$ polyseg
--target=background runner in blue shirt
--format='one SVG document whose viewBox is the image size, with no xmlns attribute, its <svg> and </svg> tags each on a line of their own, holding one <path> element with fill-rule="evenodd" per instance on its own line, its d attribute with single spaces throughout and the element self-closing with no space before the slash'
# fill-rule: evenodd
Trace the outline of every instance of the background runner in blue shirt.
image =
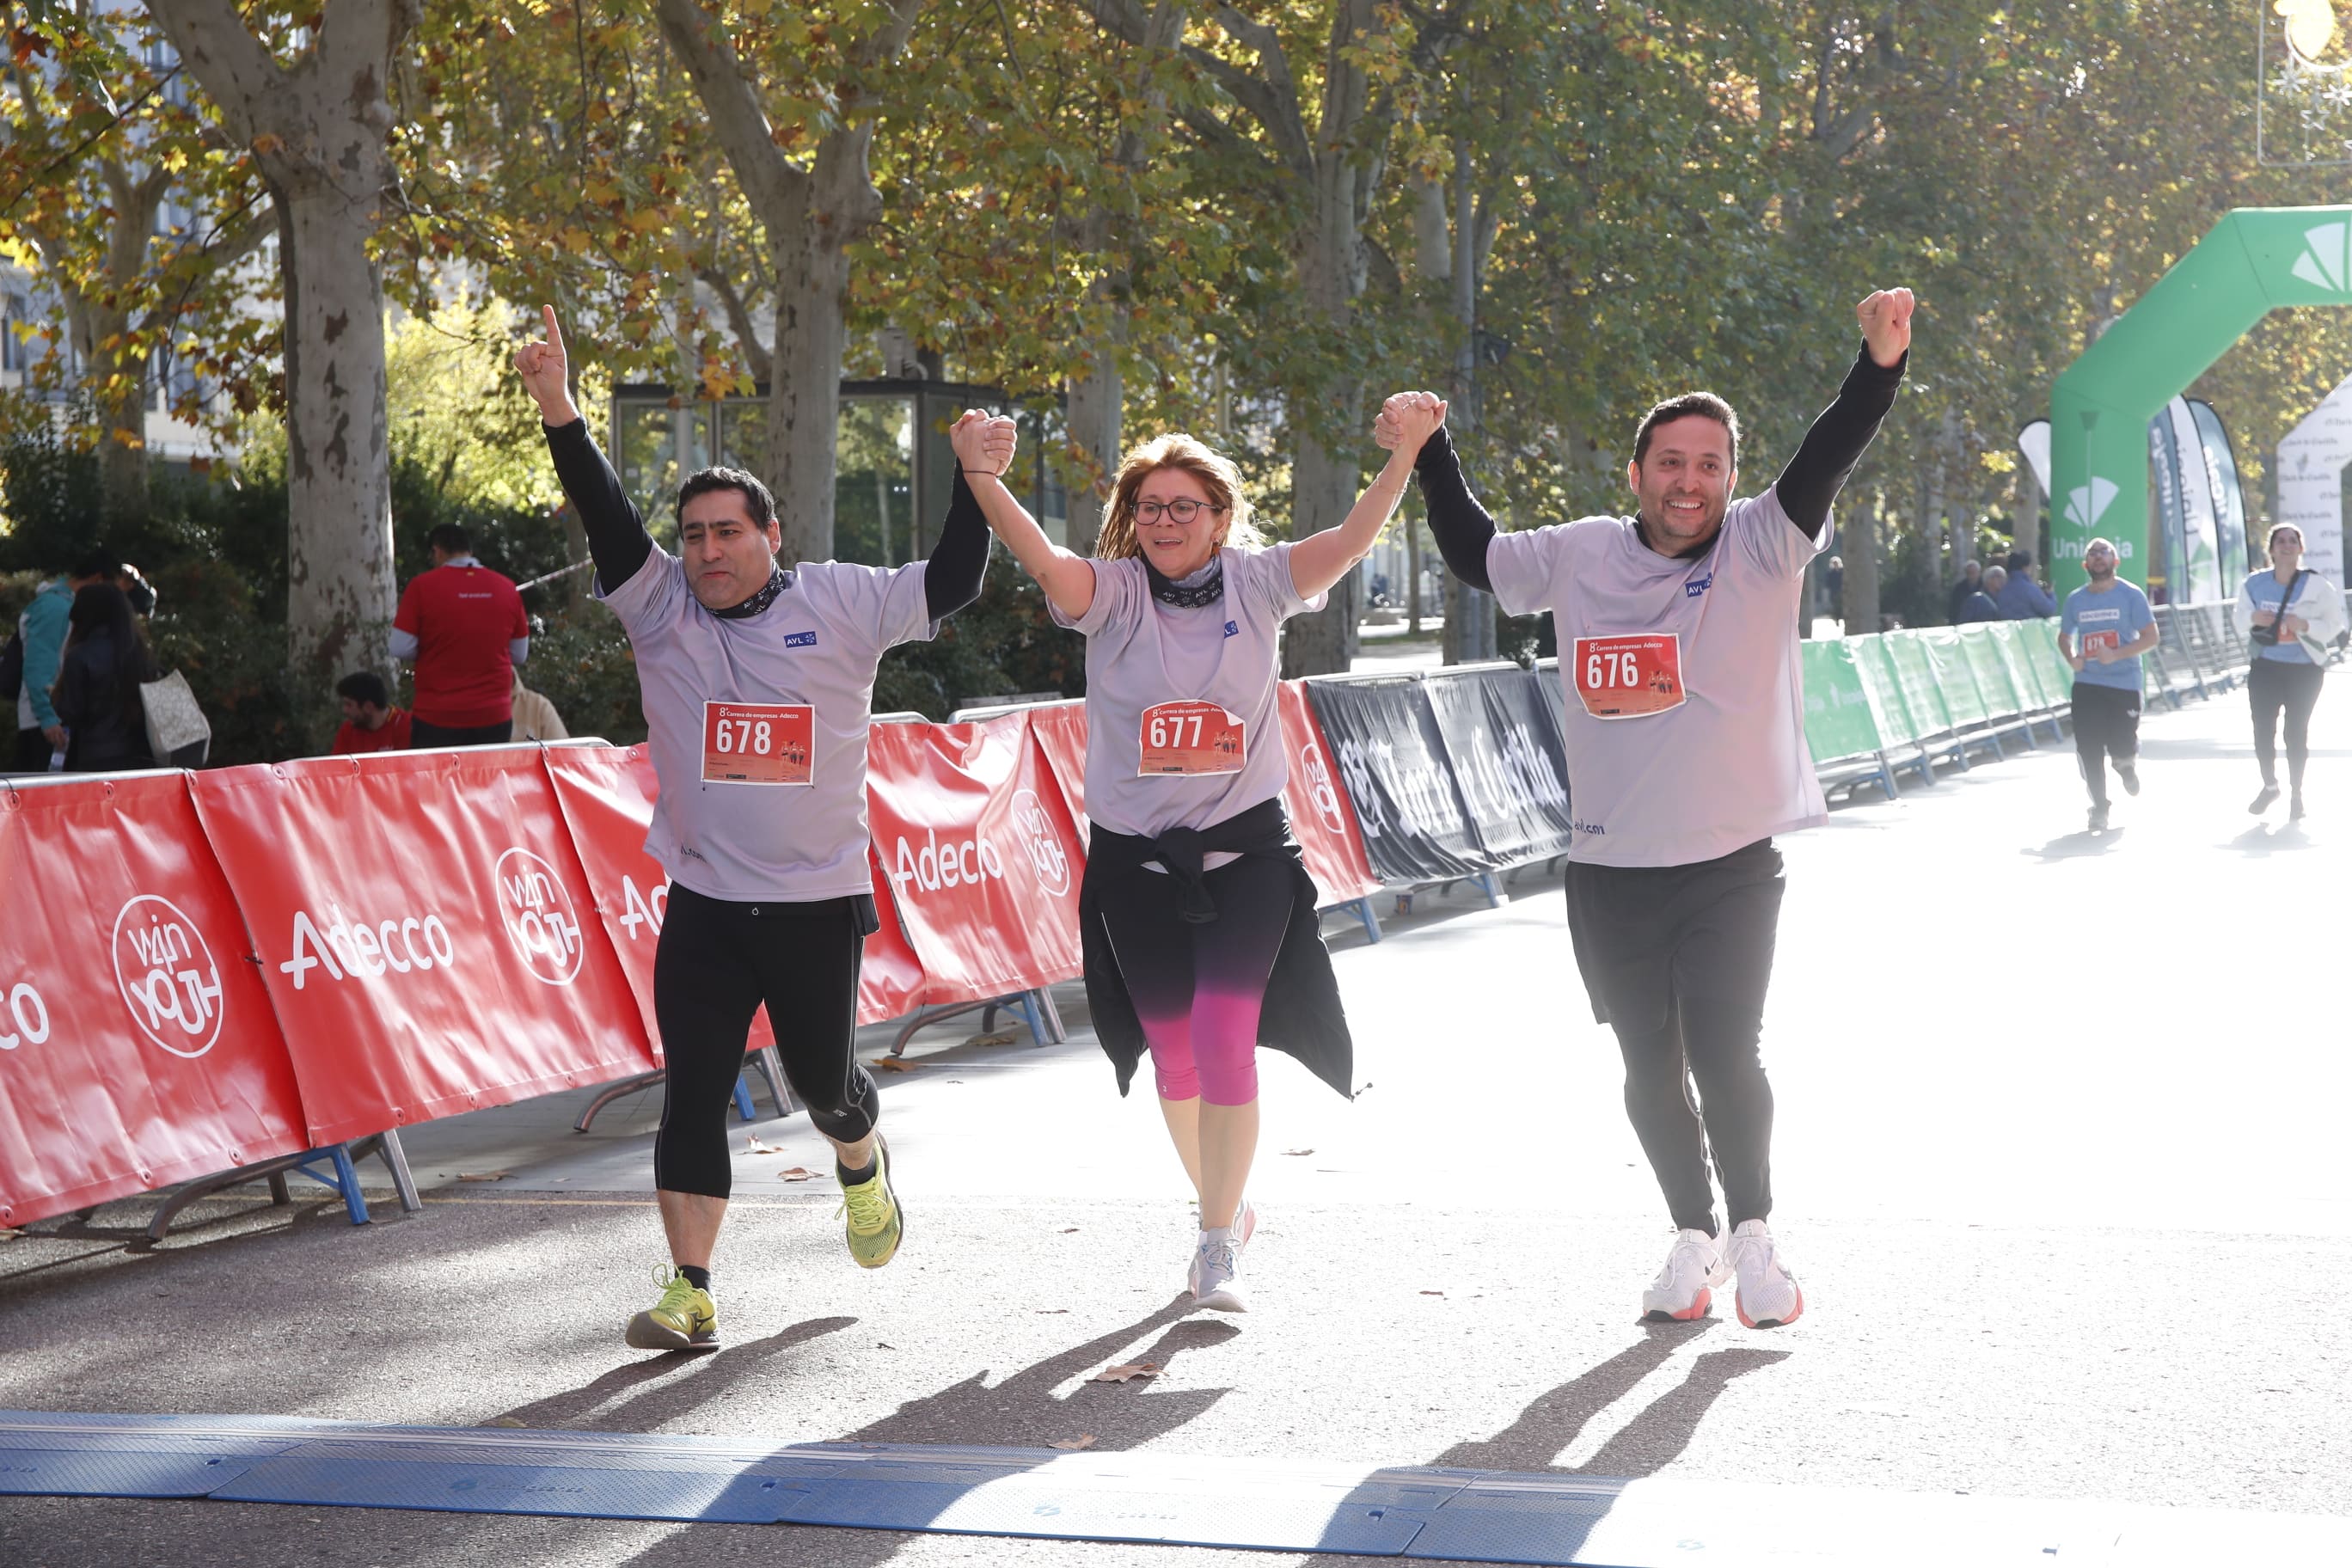
<svg viewBox="0 0 2352 1568">
<path fill-rule="evenodd" d="M 2137 731 L 2143 694 L 2142 655 L 2156 646 L 2159 636 L 2149 603 L 2140 589 L 2117 576 L 2118 555 L 2111 541 L 2095 537 L 2086 547 L 2083 564 L 2091 581 L 2069 594 L 2062 610 L 2058 648 L 2074 672 L 2072 705 L 2079 764 L 2090 796 L 2089 830 L 2099 833 L 2108 826 L 2109 808 L 2105 775 L 2109 757 L 2127 794 L 2138 795 Z"/>
</svg>

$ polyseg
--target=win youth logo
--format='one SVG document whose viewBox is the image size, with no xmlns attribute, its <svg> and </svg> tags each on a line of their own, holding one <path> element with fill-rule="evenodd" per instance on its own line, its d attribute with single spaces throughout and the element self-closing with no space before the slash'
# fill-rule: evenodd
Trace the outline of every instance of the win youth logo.
<svg viewBox="0 0 2352 1568">
<path fill-rule="evenodd" d="M 192 1059 L 205 1056 L 218 1041 L 222 1019 L 222 987 L 218 967 L 195 922 L 168 899 L 143 894 L 129 900 L 118 913 L 112 938 L 113 964 L 119 986 L 134 1026 L 151 1042 L 172 1055 Z"/>
<path fill-rule="evenodd" d="M 2069 491 L 2064 515 L 2068 521 L 2085 529 L 2095 526 L 2118 493 L 2118 487 L 2112 481 L 2095 476 L 2084 485 Z"/>
<path fill-rule="evenodd" d="M 1024 788 L 1016 791 L 1012 799 L 1012 817 L 1037 880 L 1044 889 L 1057 898 L 1067 893 L 1070 882 L 1069 859 L 1054 830 L 1052 819 L 1034 791 Z"/>
<path fill-rule="evenodd" d="M 2304 249 L 2292 268 L 2294 278 L 2336 295 L 2352 294 L 2352 224 L 2338 222 L 2316 226 L 2305 231 Z"/>
<path fill-rule="evenodd" d="M 1308 741 L 1301 750 L 1301 758 L 1308 784 L 1310 800 L 1319 818 L 1332 834 L 1345 837 L 1346 824 L 1331 773 L 1319 742 Z"/>
<path fill-rule="evenodd" d="M 570 894 L 551 865 L 529 850 L 513 847 L 500 856 L 493 870 L 501 920 L 509 938 L 535 979 L 551 985 L 569 984 L 578 973 L 584 953 L 584 942 Z"/>
</svg>

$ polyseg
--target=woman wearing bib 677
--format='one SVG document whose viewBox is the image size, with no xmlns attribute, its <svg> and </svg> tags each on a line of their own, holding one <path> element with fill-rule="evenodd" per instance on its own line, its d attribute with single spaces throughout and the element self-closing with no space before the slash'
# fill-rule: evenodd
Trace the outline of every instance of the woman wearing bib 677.
<svg viewBox="0 0 2352 1568">
<path fill-rule="evenodd" d="M 1093 559 L 1055 547 L 1008 489 L 985 472 L 967 475 L 991 526 L 1045 591 L 1056 620 L 1087 637 L 1086 812 L 1093 825 L 1081 908 L 1086 983 L 1095 1025 L 1124 1092 L 1147 1047 L 1166 1124 L 1200 1200 L 1200 1232 L 1186 1281 L 1198 1306 L 1233 1312 L 1247 1310 L 1236 1265 L 1256 1219 L 1244 1194 L 1260 1129 L 1255 1051 L 1260 1040 L 1293 1054 L 1339 1093 L 1349 1094 L 1352 1046 L 1317 924 L 1314 890 L 1280 804 L 1287 773 L 1276 708 L 1276 633 L 1285 618 L 1321 608 L 1325 593 L 1369 552 L 1400 497 L 1434 416 L 1406 419 L 1401 447 L 1341 524 L 1297 542 L 1261 547 L 1233 464 L 1187 435 L 1166 435 L 1129 453 L 1106 506 Z M 961 467 L 991 470 L 989 423 L 969 419 L 952 434 Z"/>
<path fill-rule="evenodd" d="M 1423 392 L 1391 397 L 1375 427 L 1379 443 L 1419 446 L 1418 471 L 1434 534 L 1450 569 L 1516 615 L 1555 611 L 1566 700 L 1566 752 L 1574 816 L 1566 882 L 1570 939 L 1598 1020 L 1612 1025 L 1625 1066 L 1624 1104 L 1677 1228 L 1665 1265 L 1643 1297 L 1644 1317 L 1692 1321 L 1708 1313 L 1712 1291 L 1736 1275 L 1738 1315 L 1751 1328 L 1790 1324 L 1804 1310 L 1804 1296 L 1768 1228 L 1773 1096 L 1758 1050 L 1783 884 L 1773 835 L 1825 822 L 1826 807 L 1806 744 L 1796 629 L 1805 568 L 1828 544 L 1830 505 L 1891 407 L 1910 352 L 1913 296 L 1901 289 L 1874 292 L 1856 309 L 1864 344 L 1837 394 L 1767 492 L 1736 501 L 1738 426 L 1731 407 L 1709 393 L 1691 393 L 1654 405 L 1638 426 L 1627 474 L 1638 510 L 1499 535 L 1468 489 L 1446 437 L 1416 434 L 1437 399 Z M 1732 1230 L 1722 1240 L 1707 1171 L 1711 1153 Z"/>
</svg>

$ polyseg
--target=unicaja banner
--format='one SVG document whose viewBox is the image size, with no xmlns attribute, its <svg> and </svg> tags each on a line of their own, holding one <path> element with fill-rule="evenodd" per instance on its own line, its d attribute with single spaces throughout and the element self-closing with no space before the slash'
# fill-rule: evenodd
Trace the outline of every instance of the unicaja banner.
<svg viewBox="0 0 2352 1568">
<path fill-rule="evenodd" d="M 952 725 L 877 723 L 868 737 L 868 795 L 873 851 L 925 978 L 921 1003 L 933 1005 L 983 1000 L 1077 977 L 1082 967 L 1076 910 L 1085 859 L 1076 827 L 1039 747 L 1031 742 L 1027 714 L 1016 712 L 982 721 Z"/>
<path fill-rule="evenodd" d="M 189 775 L 198 814 L 243 910 L 295 1065 L 311 1142 L 321 1143 L 644 1071 L 655 1065 L 647 1034 L 572 845 L 538 747 L 315 759 Z"/>
<path fill-rule="evenodd" d="M 198 826 L 184 775 L 173 773 L 0 788 L 0 885 L 7 888 L 12 917 L 0 923 L 0 1224 L 12 1226 L 309 1147 L 294 1070 L 268 994 L 252 963 L 236 902 Z"/>
</svg>

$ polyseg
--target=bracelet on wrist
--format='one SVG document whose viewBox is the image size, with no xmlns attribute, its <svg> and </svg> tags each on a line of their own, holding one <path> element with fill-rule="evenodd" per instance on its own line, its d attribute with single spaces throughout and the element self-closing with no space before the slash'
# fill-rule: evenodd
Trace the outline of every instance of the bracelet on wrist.
<svg viewBox="0 0 2352 1568">
<path fill-rule="evenodd" d="M 990 470 L 964 468 L 959 465 L 958 472 L 965 475 L 979 474 L 1001 479 L 1006 470 Z"/>
</svg>

